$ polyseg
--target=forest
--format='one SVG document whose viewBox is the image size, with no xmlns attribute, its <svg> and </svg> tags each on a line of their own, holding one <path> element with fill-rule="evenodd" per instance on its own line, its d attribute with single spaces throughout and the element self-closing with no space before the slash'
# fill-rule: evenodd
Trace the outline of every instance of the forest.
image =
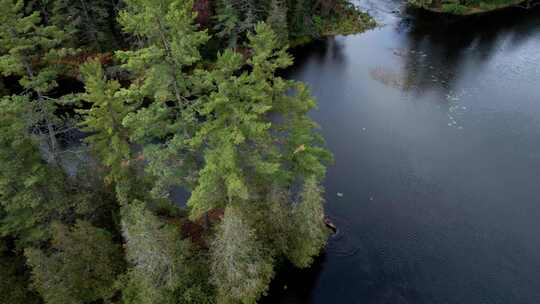
<svg viewBox="0 0 540 304">
<path fill-rule="evenodd" d="M 536 0 L 441 0 L 408 0 L 408 3 L 412 6 L 421 8 L 438 13 L 444 13 L 461 16 L 480 14 L 511 7 L 516 7 L 526 9 L 530 9 L 539 4 Z"/>
<path fill-rule="evenodd" d="M 286 48 L 329 35 L 359 32 L 375 26 L 369 16 L 343 0 L 197 0 L 0 0 L 0 148 L 0 303 L 255 303 L 268 292 L 269 284 L 282 267 L 308 268 L 324 248 L 329 232 L 324 222 L 324 190 L 321 183 L 332 157 L 308 112 L 317 106 L 306 84 L 283 78 L 280 72 L 294 64 Z M 187 201 L 177 202 L 172 194 L 180 188 L 189 193 Z"/>
</svg>

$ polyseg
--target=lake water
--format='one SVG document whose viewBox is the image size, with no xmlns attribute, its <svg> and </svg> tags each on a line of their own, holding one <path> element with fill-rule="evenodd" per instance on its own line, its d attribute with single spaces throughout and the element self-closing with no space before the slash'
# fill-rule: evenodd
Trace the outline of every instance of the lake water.
<svg viewBox="0 0 540 304">
<path fill-rule="evenodd" d="M 382 26 L 361 35 L 338 37 L 295 51 L 297 64 L 289 76 L 309 84 L 320 108 L 311 115 L 320 123 L 328 146 L 335 154 L 335 164 L 329 168 L 326 183 L 327 211 L 341 231 L 331 239 L 326 252 L 311 270 L 303 271 L 284 270 L 270 292 L 269 303 L 332 303 L 499 304 L 540 303 L 540 11 L 513 10 L 464 20 L 452 20 L 405 10 L 399 0 L 360 0 L 359 5 L 375 16 Z"/>
</svg>

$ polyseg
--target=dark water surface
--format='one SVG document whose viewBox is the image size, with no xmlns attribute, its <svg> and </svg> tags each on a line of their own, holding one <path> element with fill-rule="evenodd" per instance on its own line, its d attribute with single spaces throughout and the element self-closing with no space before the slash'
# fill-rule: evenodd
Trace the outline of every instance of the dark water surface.
<svg viewBox="0 0 540 304">
<path fill-rule="evenodd" d="M 361 0 L 360 5 L 371 12 L 384 26 L 361 35 L 336 38 L 296 51 L 297 64 L 290 76 L 308 83 L 319 102 L 319 110 L 312 114 L 319 123 L 336 160 L 327 175 L 327 211 L 342 231 L 330 241 L 327 252 L 313 269 L 303 272 L 286 272 L 272 290 L 268 303 L 422 303 L 527 304 L 540 303 L 540 11 L 507 11 L 492 15 L 458 21 L 403 11 L 400 3 L 389 0 Z"/>
</svg>

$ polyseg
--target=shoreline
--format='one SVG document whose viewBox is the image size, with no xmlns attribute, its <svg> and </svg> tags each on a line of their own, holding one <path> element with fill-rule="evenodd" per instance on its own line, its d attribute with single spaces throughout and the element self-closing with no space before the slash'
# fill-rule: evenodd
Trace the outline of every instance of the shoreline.
<svg viewBox="0 0 540 304">
<path fill-rule="evenodd" d="M 531 0 L 513 0 L 508 3 L 498 4 L 494 4 L 480 3 L 479 5 L 471 6 L 463 5 L 456 3 L 448 3 L 444 4 L 438 1 L 437 3 L 429 5 L 418 5 L 414 4 L 409 0 L 408 3 L 411 6 L 431 12 L 440 14 L 444 14 L 456 16 L 470 16 L 486 14 L 511 8 L 516 8 L 531 9 L 540 3 L 539 1 Z"/>
</svg>

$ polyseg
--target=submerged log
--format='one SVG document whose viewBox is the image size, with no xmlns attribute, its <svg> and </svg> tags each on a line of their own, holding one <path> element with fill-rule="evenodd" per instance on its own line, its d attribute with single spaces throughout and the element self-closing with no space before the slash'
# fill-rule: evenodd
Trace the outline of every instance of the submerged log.
<svg viewBox="0 0 540 304">
<path fill-rule="evenodd" d="M 332 231 L 334 235 L 337 231 L 337 227 L 335 225 L 328 216 L 325 216 L 324 218 L 324 222 L 327 227 Z"/>
</svg>

